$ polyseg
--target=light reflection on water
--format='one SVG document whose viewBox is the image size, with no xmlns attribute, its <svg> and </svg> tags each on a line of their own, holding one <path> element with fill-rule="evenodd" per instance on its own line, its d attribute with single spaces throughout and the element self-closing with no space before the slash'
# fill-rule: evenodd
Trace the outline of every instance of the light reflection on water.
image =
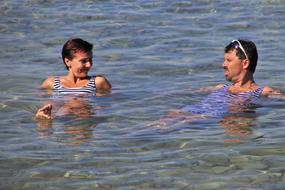
<svg viewBox="0 0 285 190">
<path fill-rule="evenodd" d="M 209 119 L 194 122 L 178 129 L 160 133 L 150 130 L 146 127 L 172 110 L 200 101 L 206 95 L 191 92 L 200 87 L 224 82 L 223 73 L 219 67 L 223 60 L 223 47 L 234 38 L 245 37 L 255 41 L 259 50 L 259 64 L 255 75 L 257 83 L 276 87 L 284 91 L 283 61 L 284 57 L 284 25 L 285 5 L 283 1 L 273 0 L 232 2 L 228 1 L 112 1 L 88 0 L 79 2 L 69 1 L 12 0 L 1 2 L 0 9 L 0 71 L 0 117 L 1 121 L 0 144 L 0 189 L 240 189 L 284 189 L 284 133 L 282 129 L 284 125 L 284 102 L 277 100 L 264 100 L 264 106 L 256 109 L 254 113 L 245 113 L 237 117 L 230 116 L 220 119 Z M 110 95 L 102 97 L 94 97 L 81 105 L 81 117 L 72 115 L 60 116 L 52 122 L 37 123 L 33 118 L 35 111 L 47 98 L 38 96 L 37 86 L 49 75 L 62 75 L 66 72 L 60 58 L 61 45 L 69 38 L 77 36 L 95 43 L 94 57 L 95 63 L 91 74 L 105 74 L 115 88 Z"/>
</svg>

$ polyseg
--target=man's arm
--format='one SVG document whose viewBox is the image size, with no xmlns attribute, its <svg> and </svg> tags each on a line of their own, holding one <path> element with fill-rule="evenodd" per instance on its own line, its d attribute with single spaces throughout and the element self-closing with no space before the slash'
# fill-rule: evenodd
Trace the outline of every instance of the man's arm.
<svg viewBox="0 0 285 190">
<path fill-rule="evenodd" d="M 224 84 L 217 84 L 219 85 L 204 87 L 197 90 L 195 90 L 195 92 L 202 93 L 210 93 L 217 90 L 222 88 L 223 86 L 224 88 Z"/>
<path fill-rule="evenodd" d="M 278 89 L 272 88 L 268 86 L 265 86 L 261 95 L 264 96 L 271 98 L 273 98 L 284 99 L 285 101 L 285 95 Z"/>
</svg>

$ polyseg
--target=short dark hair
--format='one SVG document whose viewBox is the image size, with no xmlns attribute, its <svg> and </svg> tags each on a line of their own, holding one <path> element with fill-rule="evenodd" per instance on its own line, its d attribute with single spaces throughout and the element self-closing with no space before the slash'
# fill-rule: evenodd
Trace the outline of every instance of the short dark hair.
<svg viewBox="0 0 285 190">
<path fill-rule="evenodd" d="M 246 59 L 246 56 L 247 55 L 250 63 L 249 66 L 249 71 L 253 74 L 255 71 L 257 64 L 258 58 L 258 54 L 256 46 L 252 41 L 242 39 L 238 39 L 238 40 L 242 46 L 243 50 L 244 49 L 245 53 L 244 53 L 240 47 L 239 43 L 235 40 L 226 46 L 224 52 L 227 53 L 230 51 L 236 50 L 236 54 L 241 60 Z"/>
<path fill-rule="evenodd" d="M 64 44 L 64 45 L 62 49 L 62 57 L 63 61 L 68 71 L 69 69 L 65 62 L 64 58 L 73 59 L 75 55 L 75 53 L 76 53 L 80 51 L 87 53 L 88 52 L 92 52 L 93 46 L 94 45 L 80 38 L 74 38 L 69 40 Z"/>
</svg>

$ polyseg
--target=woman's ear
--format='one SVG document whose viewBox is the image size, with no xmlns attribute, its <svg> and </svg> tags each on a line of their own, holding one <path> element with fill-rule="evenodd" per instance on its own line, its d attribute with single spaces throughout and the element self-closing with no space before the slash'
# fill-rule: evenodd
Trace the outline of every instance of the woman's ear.
<svg viewBox="0 0 285 190">
<path fill-rule="evenodd" d="M 68 58 L 64 58 L 64 61 L 68 68 L 69 67 L 70 69 L 71 65 L 70 62 L 71 62 Z"/>
</svg>

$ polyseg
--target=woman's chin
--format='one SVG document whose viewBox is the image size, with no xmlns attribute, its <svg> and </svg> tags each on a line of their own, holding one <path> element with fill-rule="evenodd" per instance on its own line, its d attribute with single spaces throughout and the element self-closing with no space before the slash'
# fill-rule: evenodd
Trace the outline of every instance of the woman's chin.
<svg viewBox="0 0 285 190">
<path fill-rule="evenodd" d="M 89 75 L 86 73 L 80 73 L 82 74 L 78 74 L 77 77 L 81 79 L 83 79 L 87 77 Z"/>
</svg>

